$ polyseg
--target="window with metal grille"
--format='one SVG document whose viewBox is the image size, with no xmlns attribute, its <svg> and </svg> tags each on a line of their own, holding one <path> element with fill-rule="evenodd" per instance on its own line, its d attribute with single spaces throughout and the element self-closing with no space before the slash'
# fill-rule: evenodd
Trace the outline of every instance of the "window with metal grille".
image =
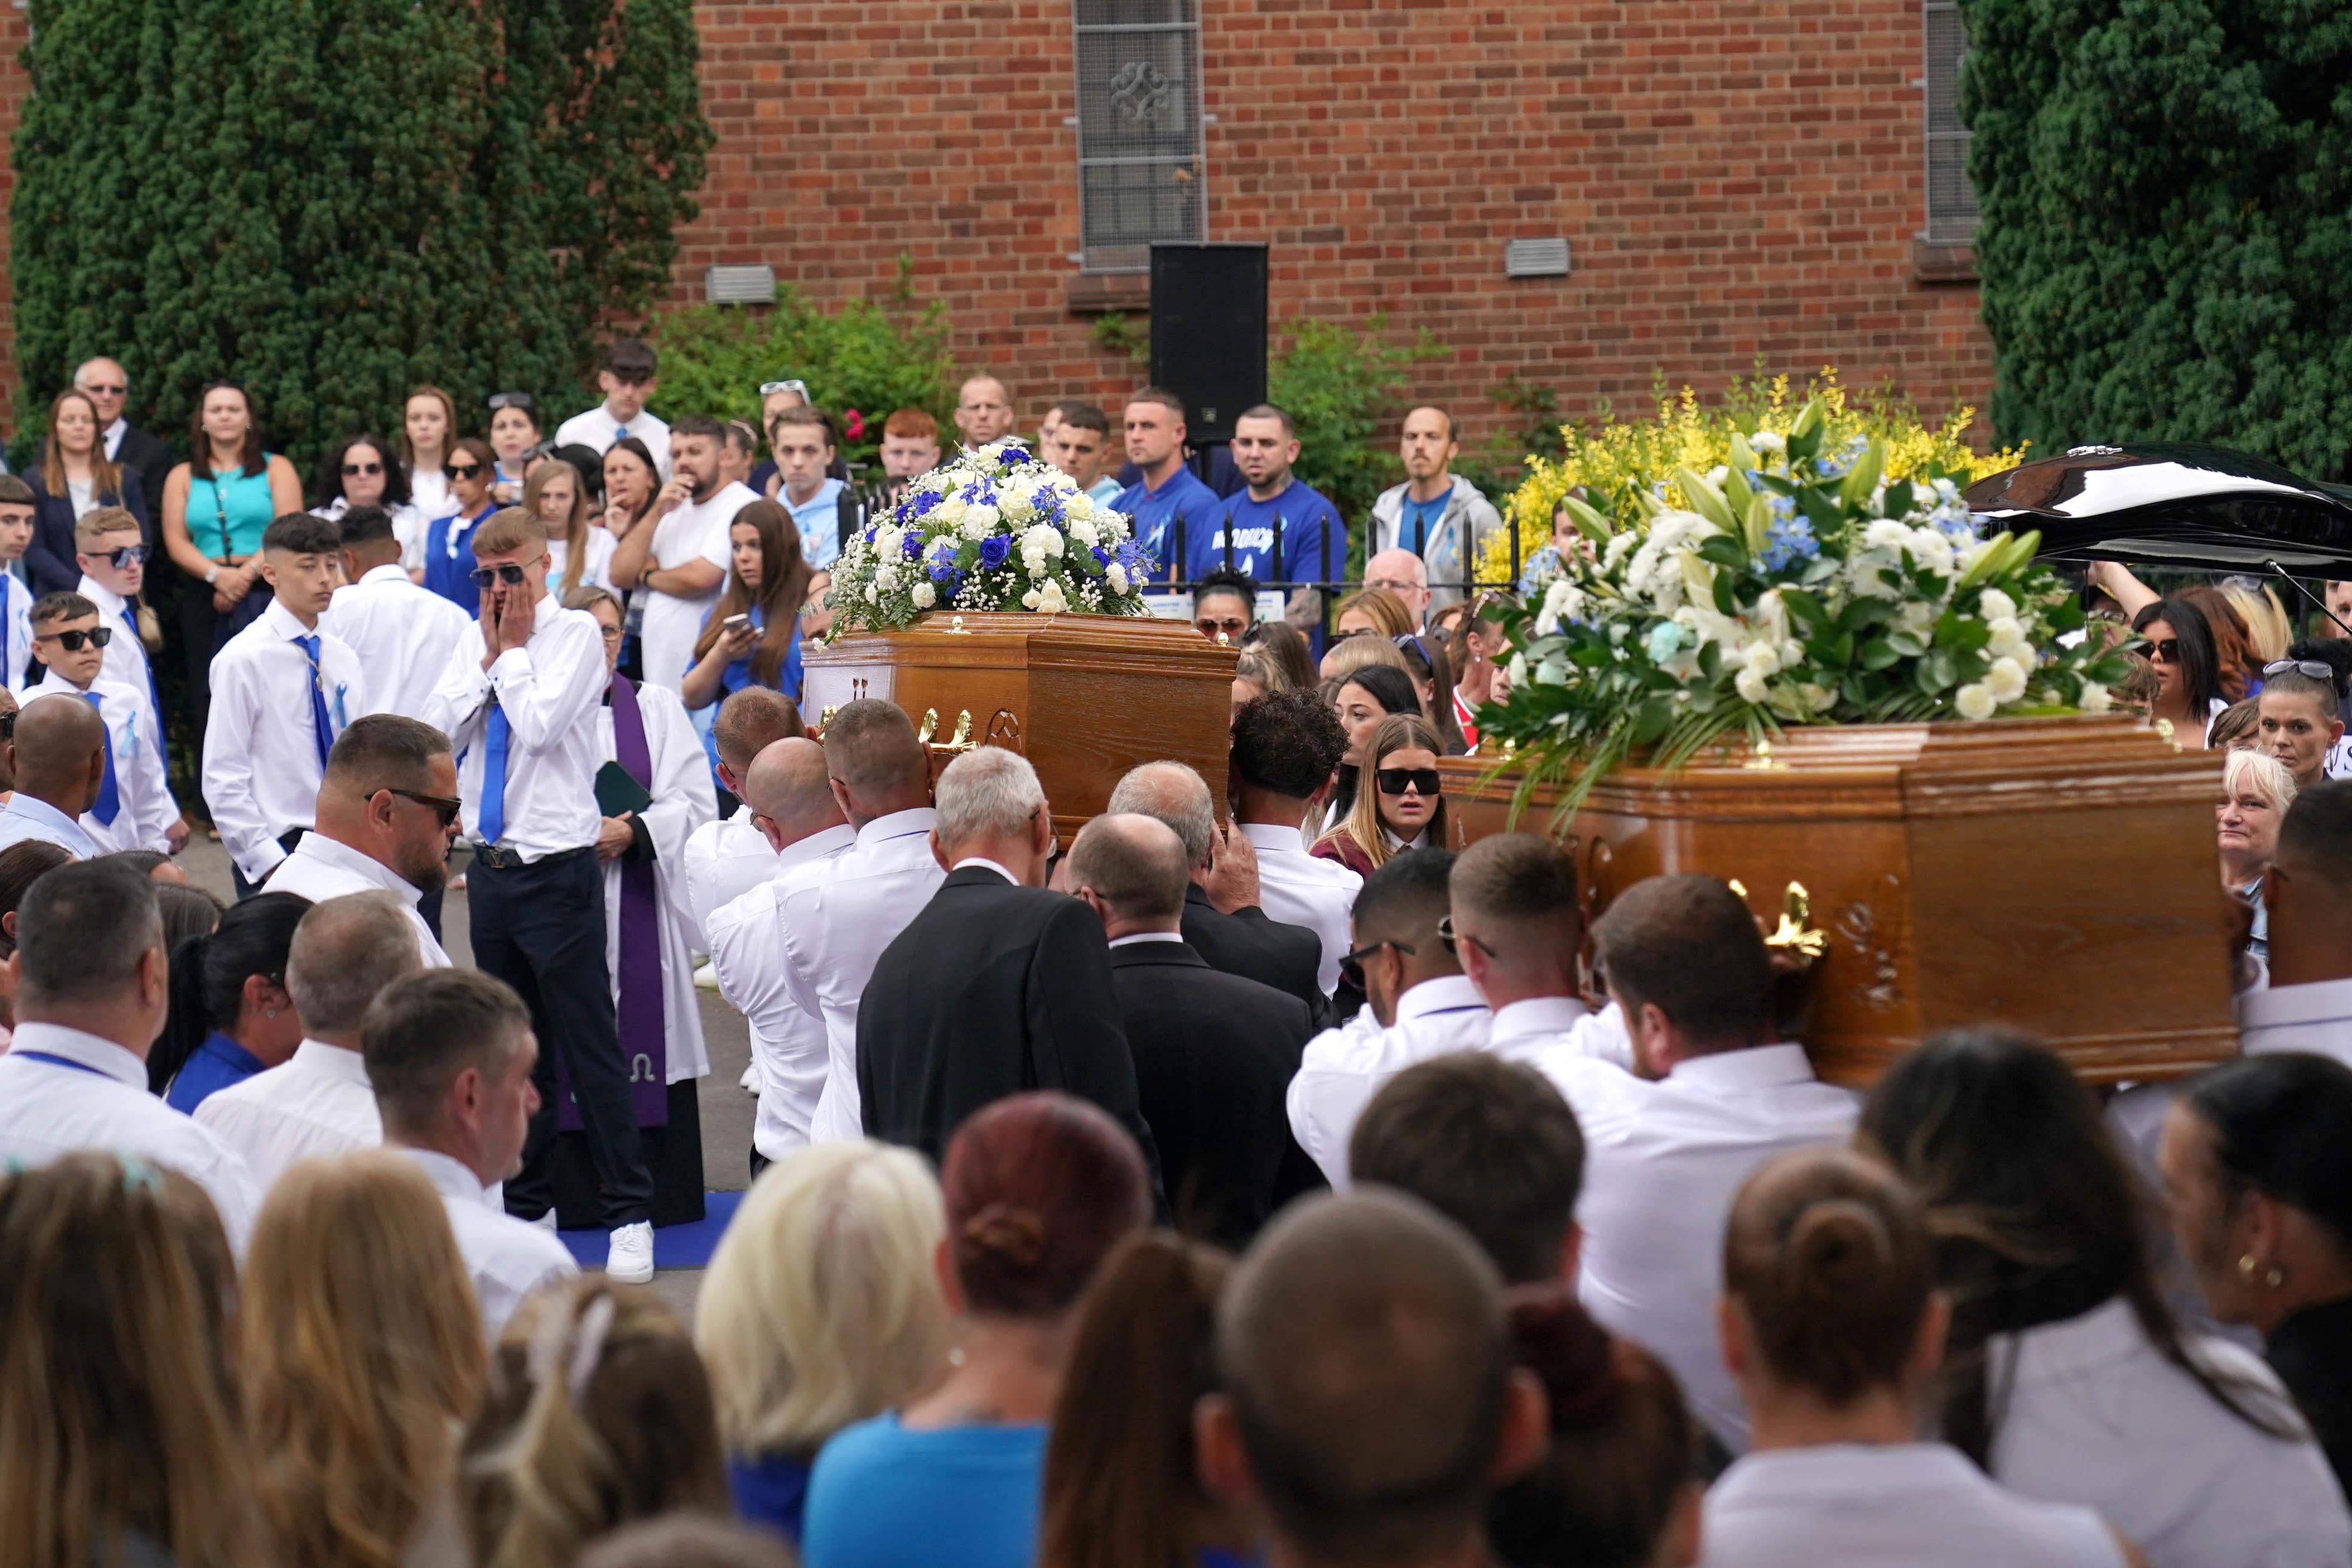
<svg viewBox="0 0 2352 1568">
<path fill-rule="evenodd" d="M 1970 132 L 1960 118 L 1957 103 L 1959 72 L 1969 40 L 1958 0 L 1923 0 L 1927 183 L 1927 240 L 1937 243 L 1965 244 L 1971 238 L 1979 222 L 1979 209 L 1965 167 Z"/>
<path fill-rule="evenodd" d="M 1149 270 L 1150 244 L 1157 241 L 1199 242 L 1206 238 L 1198 0 L 1074 0 L 1083 269 L 1091 272 L 1139 272 Z"/>
</svg>

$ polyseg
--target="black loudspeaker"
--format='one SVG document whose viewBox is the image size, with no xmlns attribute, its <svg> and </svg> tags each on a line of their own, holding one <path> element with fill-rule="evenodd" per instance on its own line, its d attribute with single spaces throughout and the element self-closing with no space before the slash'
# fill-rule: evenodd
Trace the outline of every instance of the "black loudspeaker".
<svg viewBox="0 0 2352 1568">
<path fill-rule="evenodd" d="M 1268 247 L 1263 244 L 1159 244 L 1151 246 L 1150 370 L 1152 383 L 1181 395 L 1187 405 L 1189 440 L 1196 447 L 1230 440 L 1236 419 L 1244 410 L 1265 401 L 1268 336 Z"/>
</svg>

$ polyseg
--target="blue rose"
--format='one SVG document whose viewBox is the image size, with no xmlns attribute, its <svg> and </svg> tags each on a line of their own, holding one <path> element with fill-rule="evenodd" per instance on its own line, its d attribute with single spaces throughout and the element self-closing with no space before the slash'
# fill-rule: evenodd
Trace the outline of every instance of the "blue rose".
<svg viewBox="0 0 2352 1568">
<path fill-rule="evenodd" d="M 1008 466 L 1028 463 L 1033 460 L 1031 455 L 1024 449 L 1017 446 L 1005 447 L 1002 455 L 1002 461 Z"/>
<path fill-rule="evenodd" d="M 1007 535 L 992 534 L 982 542 L 979 561 L 981 571 L 992 572 L 1003 566 L 1012 552 L 1013 541 Z"/>
<path fill-rule="evenodd" d="M 902 553 L 907 559 L 913 560 L 921 557 L 923 547 L 923 542 L 919 535 L 910 531 L 902 536 Z"/>
<path fill-rule="evenodd" d="M 926 489 L 917 493 L 909 499 L 904 509 L 910 519 L 922 517 L 940 503 L 941 496 L 936 492 Z"/>
</svg>

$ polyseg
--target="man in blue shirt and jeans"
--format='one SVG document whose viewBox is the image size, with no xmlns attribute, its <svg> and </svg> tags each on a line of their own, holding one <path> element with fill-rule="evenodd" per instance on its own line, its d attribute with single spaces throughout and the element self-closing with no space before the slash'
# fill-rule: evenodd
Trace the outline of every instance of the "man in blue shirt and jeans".
<svg viewBox="0 0 2352 1568">
<path fill-rule="evenodd" d="M 1271 404 L 1260 404 L 1240 415 L 1229 447 L 1248 488 L 1220 503 L 1221 519 L 1214 527 L 1192 532 L 1188 541 L 1185 578 L 1197 582 L 1212 569 L 1226 566 L 1229 535 L 1232 568 L 1260 581 L 1328 583 L 1341 582 L 1347 570 L 1348 542 L 1345 526 L 1329 500 L 1292 476 L 1301 446 L 1289 415 Z M 1315 588 L 1298 588 L 1289 594 L 1284 619 L 1302 631 L 1320 652 L 1321 594 Z"/>
<path fill-rule="evenodd" d="M 1183 459 L 1187 427 L 1185 408 L 1179 395 L 1160 387 L 1146 387 L 1130 397 L 1123 417 L 1128 458 L 1140 469 L 1140 478 L 1111 503 L 1112 509 L 1131 518 L 1136 542 L 1155 560 L 1161 582 L 1184 580 L 1184 562 L 1178 555 L 1191 556 L 1192 541 L 1213 532 L 1223 503 L 1216 492 L 1192 473 Z"/>
</svg>

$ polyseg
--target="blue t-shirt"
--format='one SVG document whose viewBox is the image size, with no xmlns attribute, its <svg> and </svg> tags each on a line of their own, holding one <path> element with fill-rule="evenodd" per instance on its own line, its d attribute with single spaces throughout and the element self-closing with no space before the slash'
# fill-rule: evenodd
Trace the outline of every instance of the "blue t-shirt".
<svg viewBox="0 0 2352 1568">
<path fill-rule="evenodd" d="M 737 1511 L 746 1521 L 773 1527 L 797 1544 L 801 1542 L 811 1464 L 782 1454 L 755 1458 L 730 1457 L 727 1463 L 728 1479 Z"/>
<path fill-rule="evenodd" d="M 698 731 L 702 740 L 717 788 L 726 788 L 717 778 L 718 757 L 714 725 L 709 720 L 715 719 L 716 710 L 727 696 L 753 684 L 752 665 L 754 655 L 729 663 L 722 672 L 720 696 L 696 714 Z M 796 616 L 776 689 L 797 702 L 803 683 L 802 635 Z M 764 632 L 764 612 L 755 604 L 749 612 L 753 629 Z"/>
<path fill-rule="evenodd" d="M 907 1430 L 893 1412 L 843 1429 L 824 1447 L 813 1470 L 807 1494 L 801 1552 L 805 1568 L 1033 1568 L 1039 1520 L 1046 1425 L 969 1425 L 933 1430 Z"/>
<path fill-rule="evenodd" d="M 425 586 L 473 615 L 479 614 L 480 594 L 471 576 L 478 566 L 470 540 L 482 522 L 498 510 L 493 501 L 470 518 L 453 517 L 435 520 L 429 526 L 425 549 Z"/>
<path fill-rule="evenodd" d="M 1223 521 L 1193 535 L 1189 542 L 1185 575 L 1195 582 L 1211 570 L 1224 567 L 1226 531 L 1233 533 L 1233 566 L 1261 582 L 1341 582 L 1346 576 L 1349 544 L 1345 527 L 1329 500 L 1312 488 L 1294 480 L 1270 500 L 1255 501 L 1244 491 L 1222 502 Z M 1275 552 L 1279 522 L 1279 559 Z"/>
<path fill-rule="evenodd" d="M 1131 518 L 1136 543 L 1153 558 L 1159 577 L 1165 581 L 1179 531 L 1184 536 L 1186 554 L 1192 553 L 1192 541 L 1214 532 L 1223 502 L 1214 490 L 1192 475 L 1189 468 L 1180 466 L 1166 485 L 1155 493 L 1141 480 L 1128 488 L 1111 503 L 1112 509 Z"/>
<path fill-rule="evenodd" d="M 1429 539 L 1434 537 L 1453 496 L 1450 488 L 1428 501 L 1416 501 L 1407 493 L 1402 499 L 1395 546 L 1425 556 Z"/>
<path fill-rule="evenodd" d="M 166 1103 L 184 1113 L 191 1113 L 211 1094 L 243 1081 L 264 1069 L 261 1061 L 224 1033 L 214 1031 L 200 1043 L 174 1076 L 165 1097 Z"/>
<path fill-rule="evenodd" d="M 807 502 L 795 506 L 790 501 L 788 490 L 780 486 L 775 499 L 790 511 L 801 531 L 803 554 L 813 567 L 822 570 L 828 567 L 840 554 L 840 498 L 844 486 L 840 479 L 827 478 Z"/>
</svg>

